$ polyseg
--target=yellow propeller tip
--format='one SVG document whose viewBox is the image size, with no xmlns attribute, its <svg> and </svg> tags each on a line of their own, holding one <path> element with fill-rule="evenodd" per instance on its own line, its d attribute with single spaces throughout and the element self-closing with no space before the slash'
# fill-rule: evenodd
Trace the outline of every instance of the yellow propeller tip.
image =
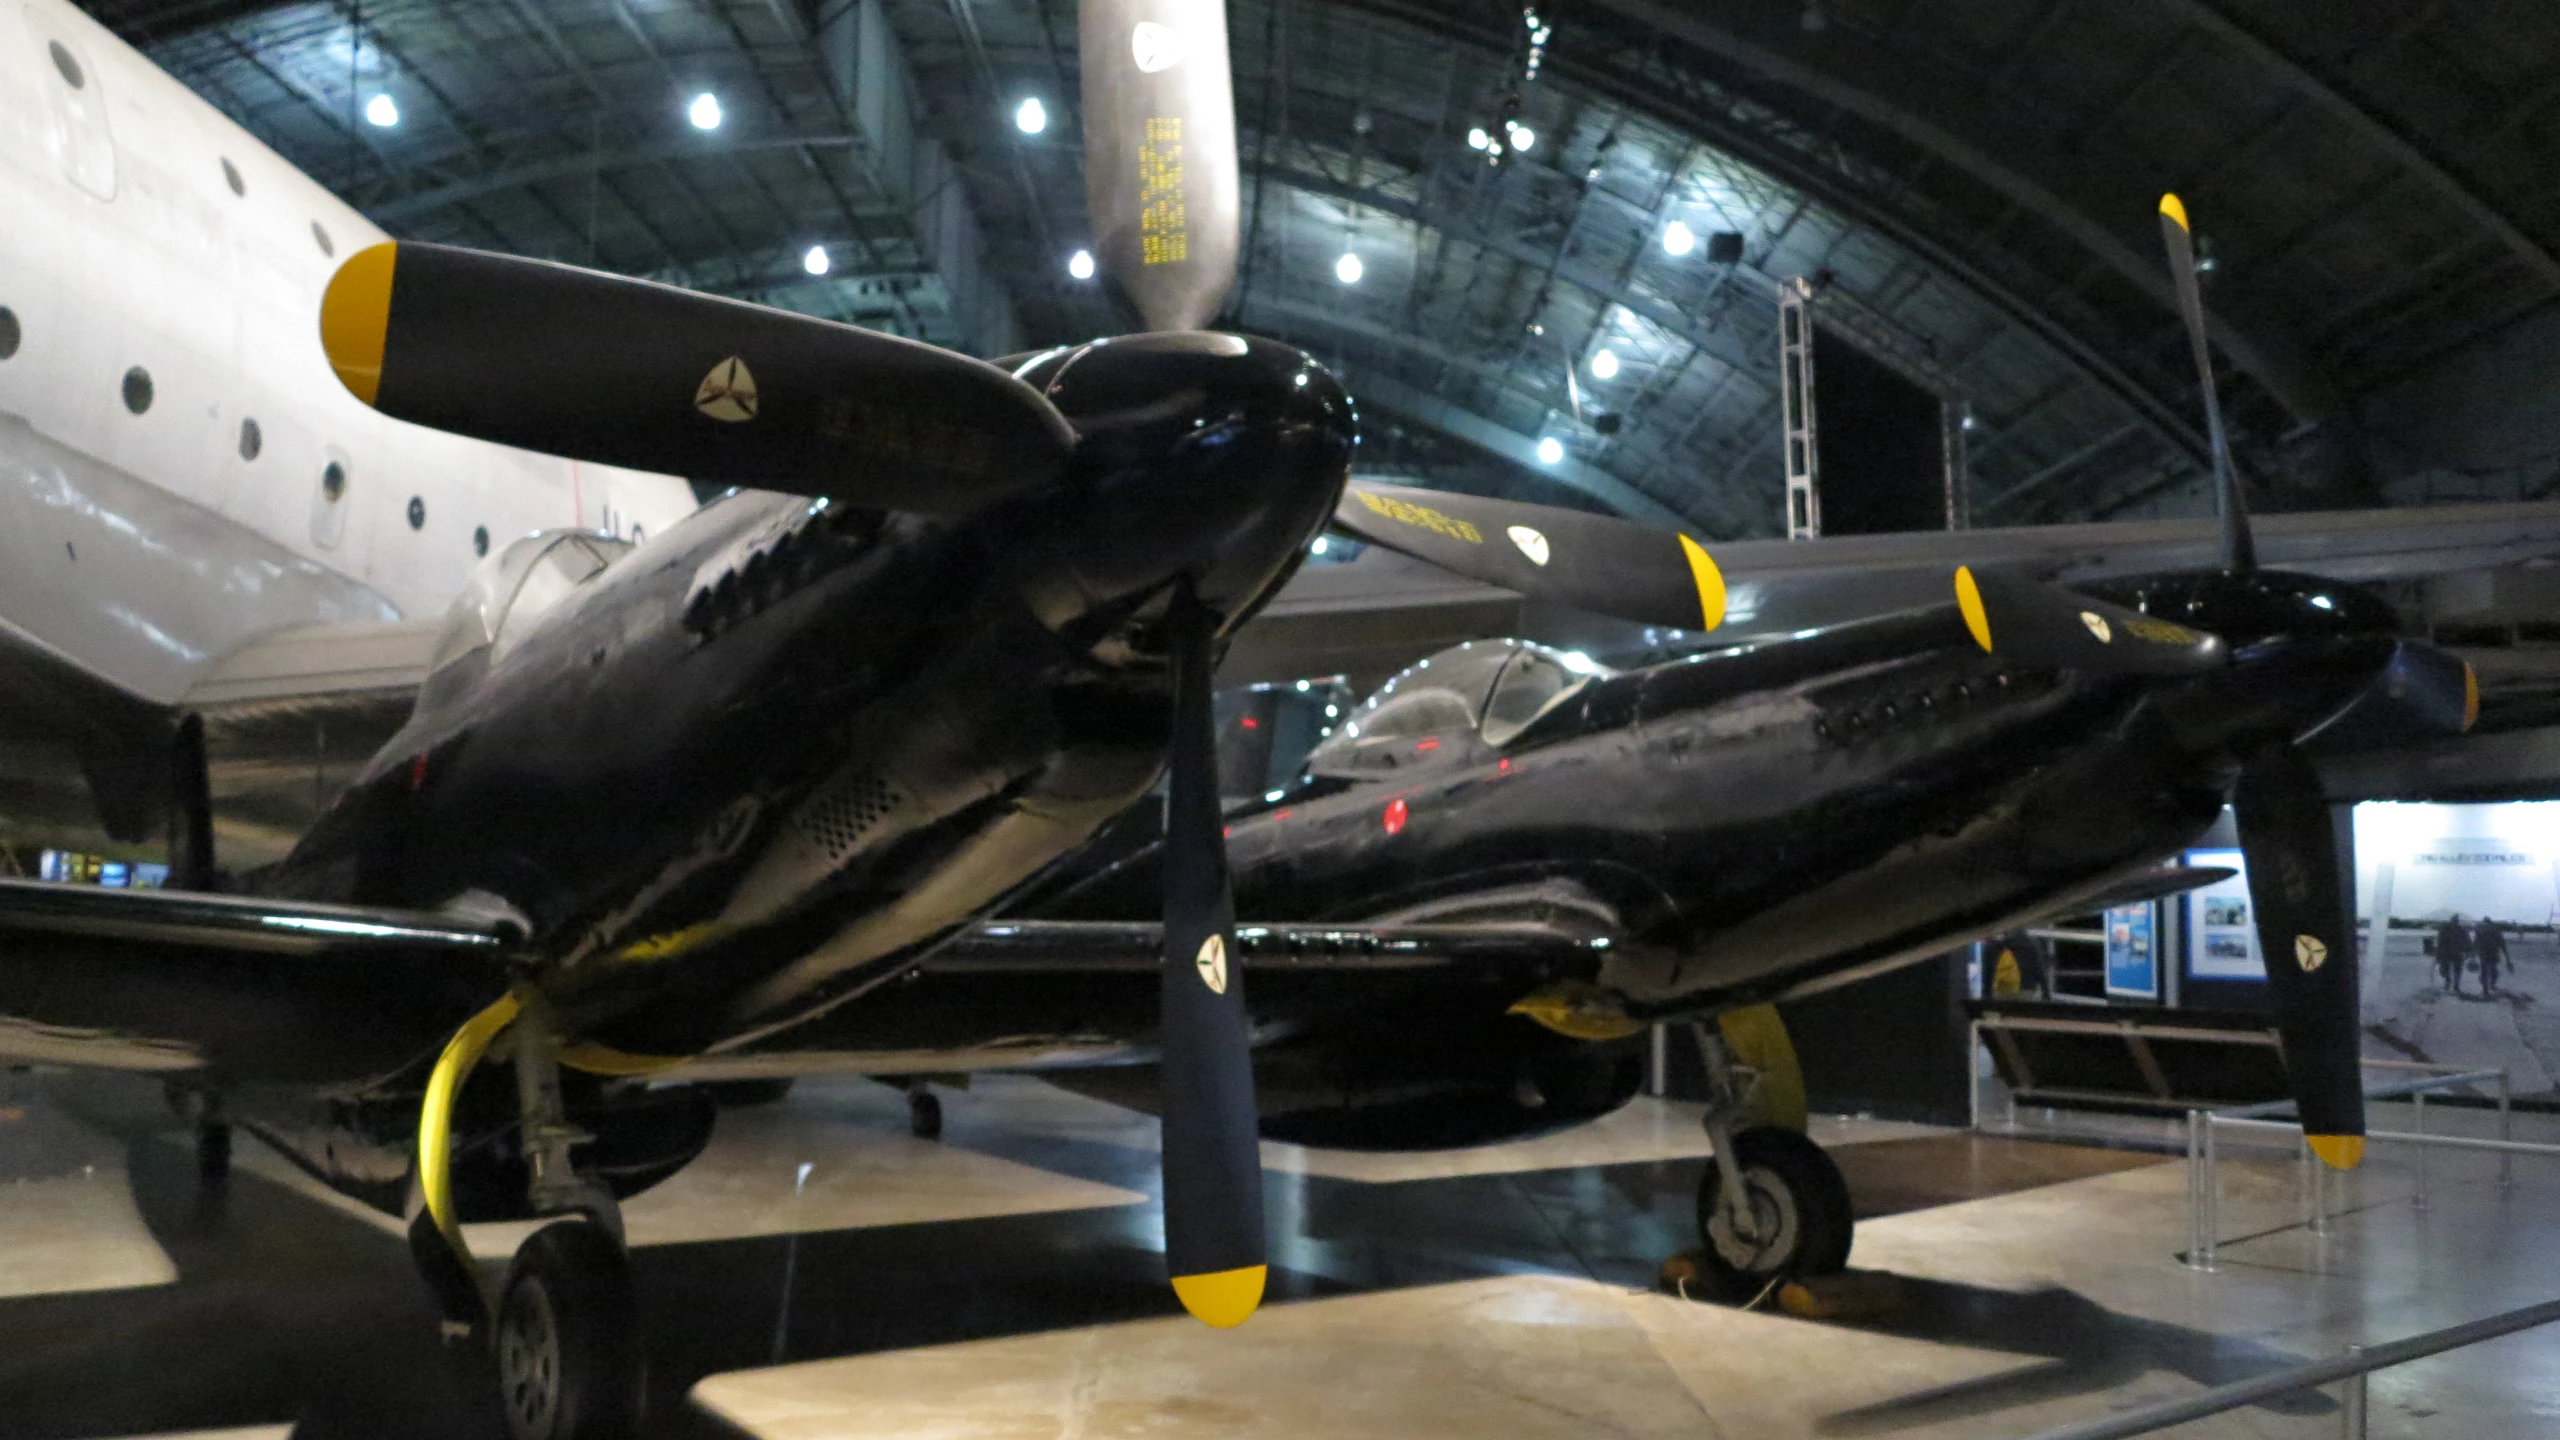
<svg viewBox="0 0 2560 1440">
<path fill-rule="evenodd" d="M 2306 1134 L 2306 1142 L 2318 1158 L 2331 1169 L 2343 1171 L 2356 1169 L 2360 1164 L 2365 1150 L 2365 1137 L 2361 1135 L 2318 1135 Z"/>
<path fill-rule="evenodd" d="M 1688 535 L 1680 534 L 1679 539 L 1700 600 L 1703 628 L 1708 631 L 1716 630 L 1726 618 L 1728 601 L 1726 584 L 1719 568 L 1706 550 Z"/>
<path fill-rule="evenodd" d="M 358 252 L 341 265 L 325 289 L 320 316 L 321 340 L 333 370 L 352 395 L 372 406 L 378 393 L 385 350 L 397 246 L 396 242 L 384 242 Z"/>
<path fill-rule="evenodd" d="M 1173 1287 L 1184 1308 L 1197 1319 L 1214 1328 L 1232 1328 L 1244 1322 L 1257 1310 L 1265 1289 L 1267 1266 L 1259 1264 L 1231 1270 L 1171 1278 Z"/>
<path fill-rule="evenodd" d="M 1959 566 L 1955 574 L 1955 588 L 1958 605 L 1967 629 L 1980 648 L 1987 653 L 1993 652 L 1993 641 L 1987 615 L 1977 582 L 1968 567 Z"/>
<path fill-rule="evenodd" d="M 2481 694 L 2476 670 L 2466 660 L 2463 664 L 2464 680 L 2464 707 L 2460 730 L 2466 733 L 2476 725 L 2480 714 Z"/>
<path fill-rule="evenodd" d="M 2189 219 L 2183 203 L 2175 193 L 2164 193 L 2160 203 L 2160 213 L 2173 221 L 2183 230 L 2191 230 Z"/>
</svg>

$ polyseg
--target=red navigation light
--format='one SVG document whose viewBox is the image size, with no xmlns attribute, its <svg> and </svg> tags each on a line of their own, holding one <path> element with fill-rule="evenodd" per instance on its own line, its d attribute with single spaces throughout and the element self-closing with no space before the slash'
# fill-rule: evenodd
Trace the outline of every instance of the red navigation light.
<svg viewBox="0 0 2560 1440">
<path fill-rule="evenodd" d="M 1426 752 L 1436 750 L 1440 745 L 1440 741 L 1436 737 L 1423 739 L 1417 742 L 1415 748 L 1417 752 Z"/>
<path fill-rule="evenodd" d="M 1498 771 L 1502 773 L 1508 773 L 1511 768 L 1511 761 L 1509 757 L 1502 757 L 1498 762 Z"/>
<path fill-rule="evenodd" d="M 1241 722 L 1242 728 L 1249 729 L 1258 729 L 1258 719 L 1252 716 L 1245 716 Z"/>
<path fill-rule="evenodd" d="M 1386 833 L 1391 836 L 1399 834 L 1409 819 L 1409 810 L 1406 801 L 1400 796 L 1389 801 L 1383 813 L 1382 823 Z"/>
</svg>

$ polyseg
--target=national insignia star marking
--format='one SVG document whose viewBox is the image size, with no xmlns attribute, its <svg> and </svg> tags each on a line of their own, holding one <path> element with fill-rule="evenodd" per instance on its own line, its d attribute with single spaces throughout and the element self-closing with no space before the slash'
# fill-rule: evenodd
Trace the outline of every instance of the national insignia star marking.
<svg viewBox="0 0 2560 1440">
<path fill-rule="evenodd" d="M 1536 529 L 1525 525 L 1508 526 L 1507 535 L 1524 556 L 1537 566 L 1542 567 L 1548 565 L 1551 555 L 1550 544 L 1546 536 Z"/>
<path fill-rule="evenodd" d="M 740 423 L 754 419 L 758 412 L 758 394 L 755 379 L 742 357 L 730 356 L 715 364 L 706 374 L 698 387 L 694 402 L 698 411 L 712 419 L 728 423 Z"/>
<path fill-rule="evenodd" d="M 1195 959 L 1195 966 L 1205 985 L 1214 993 L 1222 995 L 1226 992 L 1228 981 L 1228 963 L 1225 943 L 1222 934 L 1213 933 L 1202 942 Z"/>
<path fill-rule="evenodd" d="M 2328 957 L 2328 948 L 2323 941 L 2309 934 L 2298 934 L 2294 941 L 2295 958 L 2300 969 L 2307 974 L 2317 971 Z"/>
<path fill-rule="evenodd" d="M 2111 627 L 2105 618 L 2093 612 L 2083 611 L 2079 617 L 2084 625 L 2101 644 L 2111 643 L 2112 639 Z"/>
</svg>

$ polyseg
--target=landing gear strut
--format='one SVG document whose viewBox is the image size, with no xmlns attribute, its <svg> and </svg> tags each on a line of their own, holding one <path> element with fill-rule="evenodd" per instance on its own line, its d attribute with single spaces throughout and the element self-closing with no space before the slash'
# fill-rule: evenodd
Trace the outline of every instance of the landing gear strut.
<svg viewBox="0 0 2560 1440">
<path fill-rule="evenodd" d="M 1827 1154 L 1797 1131 L 1764 1124 L 1736 1131 L 1733 1121 L 1752 1110 L 1759 1075 L 1735 1061 L 1722 1033 L 1712 1024 L 1692 1026 L 1706 1069 L 1710 1096 L 1704 1121 L 1715 1155 L 1701 1178 L 1697 1204 L 1703 1266 L 1724 1295 L 1748 1301 L 1779 1281 L 1837 1274 L 1845 1268 L 1853 1237 L 1853 1217 L 1846 1183 Z"/>
<path fill-rule="evenodd" d="M 528 988 L 504 998 L 466 1024 L 438 1060 L 422 1105 L 417 1172 L 422 1206 L 411 1228 L 411 1249 L 444 1314 L 446 1335 L 475 1342 L 493 1367 L 505 1420 L 513 1440 L 627 1440 L 640 1424 L 646 1369 L 619 1207 L 609 1191 L 575 1173 L 572 1148 L 590 1138 L 568 1123 L 560 1092 L 557 1034 L 542 996 Z M 572 1216 L 538 1230 L 515 1255 L 493 1306 L 482 1288 L 454 1209 L 450 1171 L 453 1105 L 463 1081 L 502 1030 L 509 1030 L 531 1207 L 536 1214 Z"/>
</svg>

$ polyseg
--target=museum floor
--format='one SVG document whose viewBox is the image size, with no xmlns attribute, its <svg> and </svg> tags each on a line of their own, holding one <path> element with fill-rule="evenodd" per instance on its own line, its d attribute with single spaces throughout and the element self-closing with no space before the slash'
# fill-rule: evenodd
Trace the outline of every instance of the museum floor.
<svg viewBox="0 0 2560 1440">
<path fill-rule="evenodd" d="M 1684 1244 L 1703 1144 L 1689 1106 L 1647 1101 L 1569 1133 L 1481 1150 L 1394 1157 L 1266 1146 L 1275 1266 L 1273 1302 L 1241 1332 L 1210 1332 L 1175 1312 L 1154 1250 L 1152 1122 L 1027 1080 L 997 1079 L 948 1096 L 944 1142 L 910 1139 L 900 1096 L 864 1081 L 805 1083 L 781 1105 L 730 1112 L 704 1160 L 629 1207 L 662 1435 L 1020 1440 L 1109 1436 L 1572 1437 L 2012 1436 L 2560 1294 L 2560 1161 L 2519 1161 L 2516 1190 L 2498 1190 L 2492 1161 L 2435 1157 L 2429 1209 L 2414 1209 L 2406 1156 L 2382 1150 L 2328 1241 L 2290 1229 L 2299 1171 L 2285 1158 L 2227 1160 L 2220 1273 L 2184 1269 L 2184 1167 L 2157 1153 L 1818 1118 L 1862 1205 L 1854 1266 L 1895 1276 L 1885 1314 L 1830 1324 L 1690 1303 L 1651 1289 L 1660 1259 Z M 150 1097 L 127 1084 L 0 1075 L 0 1436 L 454 1436 L 472 1426 L 393 1223 L 329 1195 L 247 1139 L 227 1195 L 199 1195 L 185 1149 L 138 1131 Z M 2375 1436 L 2518 1437 L 2560 1434 L 2560 1332 L 2532 1332 L 2376 1377 Z M 2257 1437 L 2336 1434 L 2333 1401 L 2304 1394 L 2173 1433 Z M 519 1227 L 473 1227 L 479 1253 L 503 1256 Z"/>
</svg>

